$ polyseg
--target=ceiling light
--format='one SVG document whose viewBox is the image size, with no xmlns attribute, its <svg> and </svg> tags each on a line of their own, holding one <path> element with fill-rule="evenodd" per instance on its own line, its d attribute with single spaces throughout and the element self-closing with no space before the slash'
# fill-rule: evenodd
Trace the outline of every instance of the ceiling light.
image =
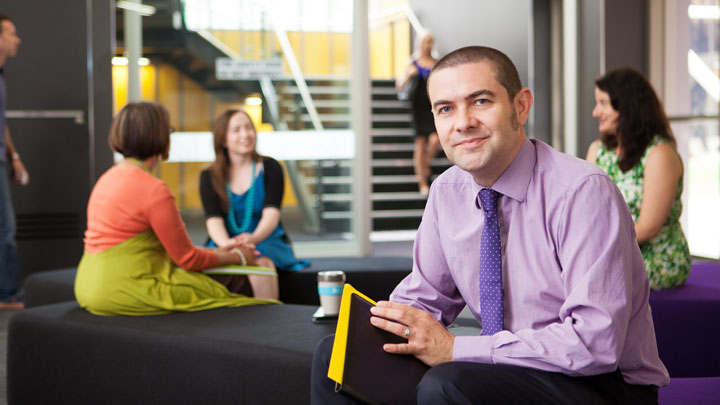
<svg viewBox="0 0 720 405">
<path fill-rule="evenodd" d="M 720 6 L 714 5 L 688 5 L 688 15 L 690 19 L 697 20 L 720 20 Z"/>
<path fill-rule="evenodd" d="M 128 59 L 125 57 L 113 57 L 112 60 L 112 65 L 117 66 L 127 66 L 128 64 Z M 142 57 L 138 59 L 138 65 L 143 66 L 147 66 L 150 64 L 150 60 L 148 58 Z"/>
</svg>

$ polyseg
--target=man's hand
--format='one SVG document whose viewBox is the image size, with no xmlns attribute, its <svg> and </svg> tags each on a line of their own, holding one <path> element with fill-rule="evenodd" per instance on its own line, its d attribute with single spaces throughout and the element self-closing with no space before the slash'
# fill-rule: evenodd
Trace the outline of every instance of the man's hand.
<svg viewBox="0 0 720 405">
<path fill-rule="evenodd" d="M 376 316 L 371 317 L 371 323 L 377 327 L 399 336 L 408 338 L 408 343 L 396 344 L 386 344 L 382 347 L 386 352 L 398 354 L 411 354 L 430 366 L 434 366 L 441 363 L 452 361 L 454 341 L 454 336 L 427 312 L 407 305 L 385 301 L 379 301 L 376 306 L 371 308 L 371 313 Z M 410 331 L 409 335 L 405 337 L 406 328 Z"/>
<path fill-rule="evenodd" d="M 16 159 L 12 158 L 12 164 L 14 172 L 14 181 L 24 186 L 29 183 L 29 174 L 22 162 L 19 158 Z"/>
</svg>

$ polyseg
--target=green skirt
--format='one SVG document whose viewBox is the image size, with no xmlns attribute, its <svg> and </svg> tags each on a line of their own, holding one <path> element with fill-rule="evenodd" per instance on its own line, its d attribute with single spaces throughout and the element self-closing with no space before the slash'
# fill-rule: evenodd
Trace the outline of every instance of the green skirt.
<svg viewBox="0 0 720 405">
<path fill-rule="evenodd" d="M 78 267 L 75 283 L 75 295 L 80 306 L 92 313 L 99 315 L 145 315 L 160 314 L 175 311 L 195 311 L 223 307 L 233 307 L 258 304 L 279 303 L 279 301 L 259 299 L 229 292 L 225 287 L 205 274 L 183 270 L 175 265 L 153 231 L 146 231 L 100 253 L 91 253 L 85 252 Z"/>
</svg>

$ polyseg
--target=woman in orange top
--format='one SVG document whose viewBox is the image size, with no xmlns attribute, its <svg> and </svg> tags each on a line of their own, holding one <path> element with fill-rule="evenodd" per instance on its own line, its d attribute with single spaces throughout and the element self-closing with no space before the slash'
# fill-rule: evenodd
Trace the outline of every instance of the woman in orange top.
<svg viewBox="0 0 720 405">
<path fill-rule="evenodd" d="M 129 315 L 157 314 L 173 311 L 190 311 L 229 306 L 238 306 L 276 301 L 251 298 L 252 290 L 245 276 L 223 277 L 225 285 L 197 271 L 218 266 L 233 264 L 255 265 L 254 247 L 233 245 L 214 250 L 195 247 L 190 240 L 172 194 L 165 183 L 151 175 L 152 168 L 168 157 L 170 138 L 169 114 L 161 104 L 140 102 L 127 104 L 114 119 L 109 138 L 112 149 L 122 154 L 125 159 L 102 175 L 92 191 L 88 205 L 84 255 L 79 265 L 75 285 L 75 296 L 82 307 L 95 314 L 106 315 L 124 314 Z"/>
</svg>

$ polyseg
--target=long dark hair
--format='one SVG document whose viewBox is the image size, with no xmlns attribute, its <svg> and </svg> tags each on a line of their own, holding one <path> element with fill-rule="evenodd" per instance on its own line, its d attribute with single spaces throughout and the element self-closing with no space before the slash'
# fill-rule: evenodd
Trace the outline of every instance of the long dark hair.
<svg viewBox="0 0 720 405">
<path fill-rule="evenodd" d="M 220 198 L 222 208 L 227 211 L 229 207 L 229 203 L 226 191 L 226 186 L 229 181 L 229 174 L 230 162 L 226 145 L 226 141 L 229 123 L 231 119 L 235 114 L 240 113 L 244 114 L 249 120 L 256 134 L 256 140 L 252 155 L 252 159 L 259 163 L 263 158 L 258 154 L 256 149 L 257 141 L 257 131 L 248 113 L 243 110 L 237 109 L 229 109 L 222 113 L 215 121 L 213 127 L 213 136 L 215 155 L 215 160 L 209 168 L 213 188 Z"/>
<path fill-rule="evenodd" d="M 639 163 L 647 147 L 656 135 L 666 140 L 675 147 L 676 142 L 663 107 L 654 90 L 644 75 L 632 68 L 618 68 L 607 73 L 595 81 L 597 88 L 608 93 L 612 107 L 619 113 L 616 133 L 601 133 L 601 141 L 607 149 L 615 149 L 619 144 L 621 151 L 618 164 L 622 171 L 626 172 Z"/>
</svg>

